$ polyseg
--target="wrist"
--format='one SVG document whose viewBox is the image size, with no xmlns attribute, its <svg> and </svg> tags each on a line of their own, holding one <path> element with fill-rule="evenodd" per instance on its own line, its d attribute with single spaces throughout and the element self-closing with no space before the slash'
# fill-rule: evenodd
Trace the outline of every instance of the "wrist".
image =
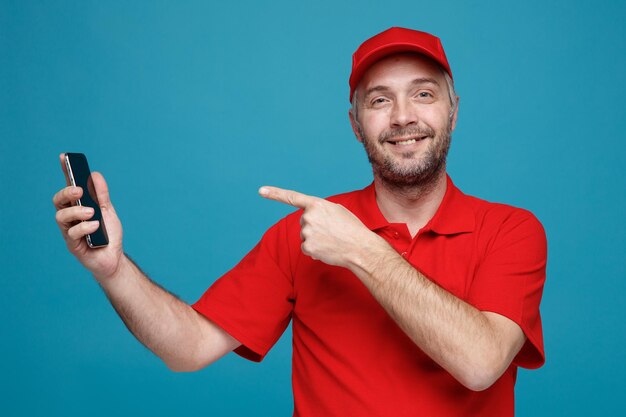
<svg viewBox="0 0 626 417">
<path fill-rule="evenodd" d="M 348 268 L 359 277 L 363 272 L 370 275 L 376 270 L 381 263 L 385 263 L 390 256 L 397 255 L 396 251 L 381 237 L 372 232 L 371 239 L 364 240 L 363 244 L 356 246 L 354 251 L 350 257 L 348 263 Z"/>
<path fill-rule="evenodd" d="M 112 272 L 105 274 L 94 274 L 94 278 L 98 281 L 103 288 L 108 287 L 115 286 L 119 284 L 120 282 L 125 280 L 133 274 L 134 266 L 132 262 L 123 252 L 119 259 L 115 268 Z"/>
</svg>

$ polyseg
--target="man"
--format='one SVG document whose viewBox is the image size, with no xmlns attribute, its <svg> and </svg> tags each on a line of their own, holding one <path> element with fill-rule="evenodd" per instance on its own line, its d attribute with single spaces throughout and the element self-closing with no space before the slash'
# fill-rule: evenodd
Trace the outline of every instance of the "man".
<svg viewBox="0 0 626 417">
<path fill-rule="evenodd" d="M 260 195 L 301 208 L 273 225 L 238 265 L 214 283 L 195 304 L 189 306 L 150 281 L 122 251 L 122 229 L 109 198 L 106 183 L 99 173 L 92 174 L 111 242 L 106 249 L 90 250 L 83 237 L 98 227 L 90 221 L 92 211 L 70 205 L 83 191 L 69 186 L 56 194 L 57 219 L 70 251 L 91 271 L 132 333 L 175 371 L 198 371 L 232 350 L 249 360 L 260 361 L 293 319 L 293 384 L 296 416 L 513 416 L 513 393 L 517 367 L 539 368 L 544 360 L 539 304 L 545 278 L 546 244 L 543 227 L 528 211 L 463 195 L 446 173 L 446 158 L 458 113 L 458 98 L 454 92 L 451 71 L 439 39 L 427 33 L 394 27 L 364 42 L 355 52 L 350 80 L 350 120 L 357 139 L 362 142 L 373 168 L 374 182 L 366 188 L 324 199 L 272 187 L 261 187 Z"/>
</svg>

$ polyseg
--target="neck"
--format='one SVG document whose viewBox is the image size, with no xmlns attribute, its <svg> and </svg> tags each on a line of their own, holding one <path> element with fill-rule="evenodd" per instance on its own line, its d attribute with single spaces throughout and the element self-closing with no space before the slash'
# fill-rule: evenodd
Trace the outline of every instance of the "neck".
<svg viewBox="0 0 626 417">
<path fill-rule="evenodd" d="M 376 200 L 380 210 L 389 223 L 406 223 L 412 237 L 433 217 L 442 201 L 445 194 L 447 185 L 445 167 L 437 175 L 432 177 L 427 183 L 415 185 L 398 187 L 386 182 L 376 175 L 374 179 L 376 194 Z"/>
</svg>

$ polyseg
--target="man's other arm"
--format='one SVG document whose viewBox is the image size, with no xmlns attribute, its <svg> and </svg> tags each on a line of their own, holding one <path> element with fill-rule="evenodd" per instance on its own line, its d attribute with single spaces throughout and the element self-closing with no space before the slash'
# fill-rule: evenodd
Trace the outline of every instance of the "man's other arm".
<svg viewBox="0 0 626 417">
<path fill-rule="evenodd" d="M 466 387 L 475 391 L 480 391 L 488 388 L 503 374 L 522 347 L 526 338 L 520 327 L 513 321 L 499 314 L 480 311 L 437 285 L 422 274 L 390 247 L 386 248 L 382 246 L 373 252 L 367 252 L 367 256 L 357 258 L 351 269 L 361 280 L 372 294 L 402 329 L 422 350 Z"/>
<path fill-rule="evenodd" d="M 128 257 L 124 257 L 120 270 L 116 275 L 100 283 L 112 305 L 127 327 L 138 340 L 163 360 L 171 370 L 179 372 L 191 372 L 204 368 L 238 347 L 240 343 L 226 332 L 177 297 L 150 280 Z"/>
</svg>

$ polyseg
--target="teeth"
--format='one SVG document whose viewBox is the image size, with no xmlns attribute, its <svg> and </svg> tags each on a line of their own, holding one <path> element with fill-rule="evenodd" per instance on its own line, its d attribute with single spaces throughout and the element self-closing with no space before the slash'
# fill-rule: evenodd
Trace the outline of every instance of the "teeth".
<svg viewBox="0 0 626 417">
<path fill-rule="evenodd" d="M 414 139 L 409 139 L 411 140 L 400 141 L 396 142 L 396 145 L 407 145 L 415 143 L 418 140 Z"/>
</svg>

